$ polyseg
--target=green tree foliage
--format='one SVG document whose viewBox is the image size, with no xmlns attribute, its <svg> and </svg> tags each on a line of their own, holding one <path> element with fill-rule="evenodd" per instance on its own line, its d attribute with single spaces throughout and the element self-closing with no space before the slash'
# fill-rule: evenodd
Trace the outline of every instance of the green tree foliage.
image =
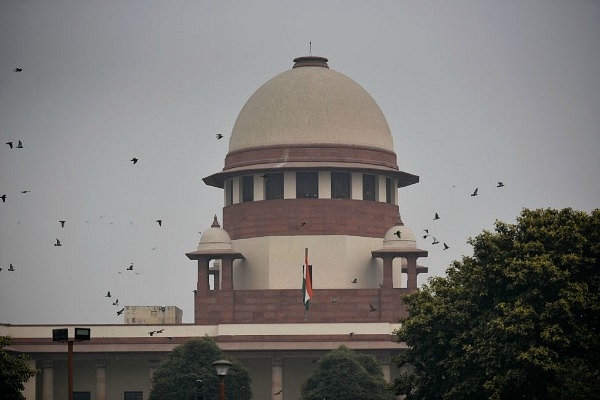
<svg viewBox="0 0 600 400">
<path fill-rule="evenodd" d="M 208 337 L 191 340 L 173 349 L 157 368 L 152 379 L 153 385 L 149 400 L 185 400 L 196 399 L 196 392 L 200 392 L 200 398 L 207 399 L 218 399 L 219 378 L 212 363 L 220 359 L 228 359 L 214 341 Z M 233 364 L 229 370 L 225 379 L 225 390 L 227 399 L 247 400 L 252 398 L 251 381 L 247 370 L 241 363 L 233 359 L 229 359 Z M 197 387 L 197 379 L 202 381 L 201 387 Z"/>
<path fill-rule="evenodd" d="M 394 382 L 398 394 L 408 394 L 408 399 L 600 399 L 600 209 L 590 214 L 569 209 L 557 210 L 550 209 L 530 210 L 524 209 L 514 225 L 496 221 L 495 232 L 485 231 L 469 241 L 473 248 L 473 256 L 452 263 L 445 277 L 435 277 L 419 291 L 406 297 L 409 315 L 397 333 L 398 339 L 408 344 L 410 349 L 397 360 L 399 366 L 404 366 L 407 372 Z"/>
<path fill-rule="evenodd" d="M 4 349 L 12 342 L 9 336 L 0 336 L 0 393 L 3 400 L 25 400 L 23 393 L 24 387 L 24 383 L 34 376 L 36 372 L 28 363 L 29 357 L 23 354 L 17 355 L 10 354 Z"/>
<path fill-rule="evenodd" d="M 380 367 L 376 359 L 372 356 L 355 352 L 342 345 L 339 348 L 330 352 L 320 359 L 317 369 L 302 386 L 302 400 L 321 400 L 325 399 L 346 400 L 390 400 L 395 398 L 391 389 L 385 381 Z"/>
</svg>

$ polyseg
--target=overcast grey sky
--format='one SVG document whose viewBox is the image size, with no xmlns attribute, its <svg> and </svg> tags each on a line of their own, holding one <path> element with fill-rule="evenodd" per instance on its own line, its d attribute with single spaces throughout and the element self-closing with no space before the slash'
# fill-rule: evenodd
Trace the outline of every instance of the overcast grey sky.
<svg viewBox="0 0 600 400">
<path fill-rule="evenodd" d="M 570 207 L 588 212 L 600 206 L 600 1 L 261 1 L 105 0 L 0 0 L 0 195 L 7 194 L 0 209 L 0 323 L 123 323 L 111 301 L 118 297 L 121 305 L 173 305 L 184 309 L 184 322 L 192 322 L 196 268 L 184 253 L 196 249 L 200 231 L 209 227 L 215 213 L 221 218 L 222 192 L 204 185 L 200 179 L 222 169 L 231 129 L 244 103 L 258 87 L 277 74 L 291 68 L 293 58 L 309 53 L 329 58 L 329 67 L 352 78 L 372 95 L 387 117 L 401 169 L 420 176 L 421 183 L 399 190 L 400 210 L 405 224 L 419 236 L 426 227 L 451 249 L 431 245 L 430 237 L 417 243 L 431 255 L 420 262 L 434 275 L 442 275 L 451 261 L 471 252 L 466 239 L 492 227 L 496 219 L 512 223 L 523 207 Z M 24 148 L 11 150 L 4 142 L 20 140 Z M 215 133 L 224 133 L 225 139 L 216 141 Z M 133 262 L 135 274 L 124 270 Z M 478 186 L 479 197 L 468 196 Z M 505 188 L 496 188 L 496 181 L 504 181 Z M 52 246 L 58 237 L 64 246 Z M 103 297 L 110 289 L 113 299 Z M 436 211 L 442 219 L 432 221 Z"/>
</svg>

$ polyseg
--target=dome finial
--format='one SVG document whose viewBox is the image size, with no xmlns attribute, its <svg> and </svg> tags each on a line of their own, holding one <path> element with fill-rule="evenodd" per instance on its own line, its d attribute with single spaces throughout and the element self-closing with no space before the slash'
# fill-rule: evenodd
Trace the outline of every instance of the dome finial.
<svg viewBox="0 0 600 400">
<path fill-rule="evenodd" d="M 310 56 L 304 56 L 298 57 L 293 60 L 294 62 L 293 68 L 304 67 L 308 66 L 329 68 L 327 63 L 328 59 L 324 57 L 316 56 L 308 55 Z"/>
<path fill-rule="evenodd" d="M 214 219 L 212 224 L 211 227 L 213 228 L 217 227 L 215 228 L 220 228 L 220 224 L 219 223 L 216 215 L 214 215 Z"/>
</svg>

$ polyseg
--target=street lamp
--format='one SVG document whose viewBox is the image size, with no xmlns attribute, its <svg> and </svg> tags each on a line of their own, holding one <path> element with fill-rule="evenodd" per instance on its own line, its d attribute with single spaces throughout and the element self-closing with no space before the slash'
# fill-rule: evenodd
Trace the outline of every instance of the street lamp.
<svg viewBox="0 0 600 400">
<path fill-rule="evenodd" d="M 228 371 L 232 364 L 230 361 L 222 359 L 223 360 L 218 360 L 212 363 L 216 370 L 219 377 L 219 400 L 225 400 L 225 377 Z"/>
</svg>

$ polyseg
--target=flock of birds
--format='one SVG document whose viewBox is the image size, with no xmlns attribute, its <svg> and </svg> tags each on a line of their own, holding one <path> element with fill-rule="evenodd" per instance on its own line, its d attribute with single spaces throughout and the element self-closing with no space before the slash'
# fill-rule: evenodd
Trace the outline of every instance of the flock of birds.
<svg viewBox="0 0 600 400">
<path fill-rule="evenodd" d="M 25 147 L 22 139 L 14 139 L 4 142 L 10 151 L 23 151 Z M 119 299 L 114 297 L 110 290 L 106 292 L 105 297 L 110 298 L 112 306 L 117 308 L 116 313 L 117 317 L 123 315 L 125 308 L 123 307 L 119 307 Z M 11 262 L 8 267 L 4 267 L 0 266 L 0 273 L 7 273 L 5 272 L 15 273 L 20 268 Z M 123 270 L 119 270 L 118 273 L 121 274 L 124 272 L 134 275 L 138 275 L 142 273 L 134 269 L 134 263 L 132 262 L 128 267 Z M 10 193 L 2 193 L 0 196 L 0 200 L 8 206 L 14 198 Z M 66 245 L 60 237 L 56 237 L 52 245 L 57 248 L 62 247 Z M 130 158 L 131 165 L 135 165 L 140 162 L 140 158 L 137 155 Z M 64 229 L 67 224 L 68 226 L 67 219 L 59 219 L 60 229 Z M 160 229 L 163 225 L 163 218 L 159 218 L 154 221 Z M 14 67 L 13 72 L 19 73 L 24 71 L 22 67 Z M 162 333 L 162 330 L 149 332 L 150 337 L 151 336 Z M 217 132 L 216 137 L 217 140 L 223 139 L 224 135 Z M 26 194 L 32 192 L 29 190 L 22 190 L 21 193 Z M 153 252 L 159 248 L 156 246 L 152 248 Z M 129 221 L 132 226 L 134 221 Z M 90 219 L 84 222 L 89 223 Z M 100 220 L 104 217 L 100 216 Z"/>
<path fill-rule="evenodd" d="M 431 237 L 432 241 L 431 245 L 437 245 L 441 242 L 434 236 L 433 231 L 429 228 L 425 228 L 421 231 L 424 233 L 421 238 L 426 239 Z M 473 191 L 470 195 L 471 197 L 475 197 L 479 195 L 479 188 L 475 187 Z M 434 222 L 440 220 L 441 218 L 438 212 L 435 212 L 433 218 Z M 502 188 L 506 186 L 502 181 L 498 181 L 495 188 Z M 450 248 L 450 247 L 446 242 L 442 242 L 443 248 L 441 249 L 446 250 Z M 399 231 L 394 232 L 398 238 L 401 238 L 401 232 Z"/>
</svg>

